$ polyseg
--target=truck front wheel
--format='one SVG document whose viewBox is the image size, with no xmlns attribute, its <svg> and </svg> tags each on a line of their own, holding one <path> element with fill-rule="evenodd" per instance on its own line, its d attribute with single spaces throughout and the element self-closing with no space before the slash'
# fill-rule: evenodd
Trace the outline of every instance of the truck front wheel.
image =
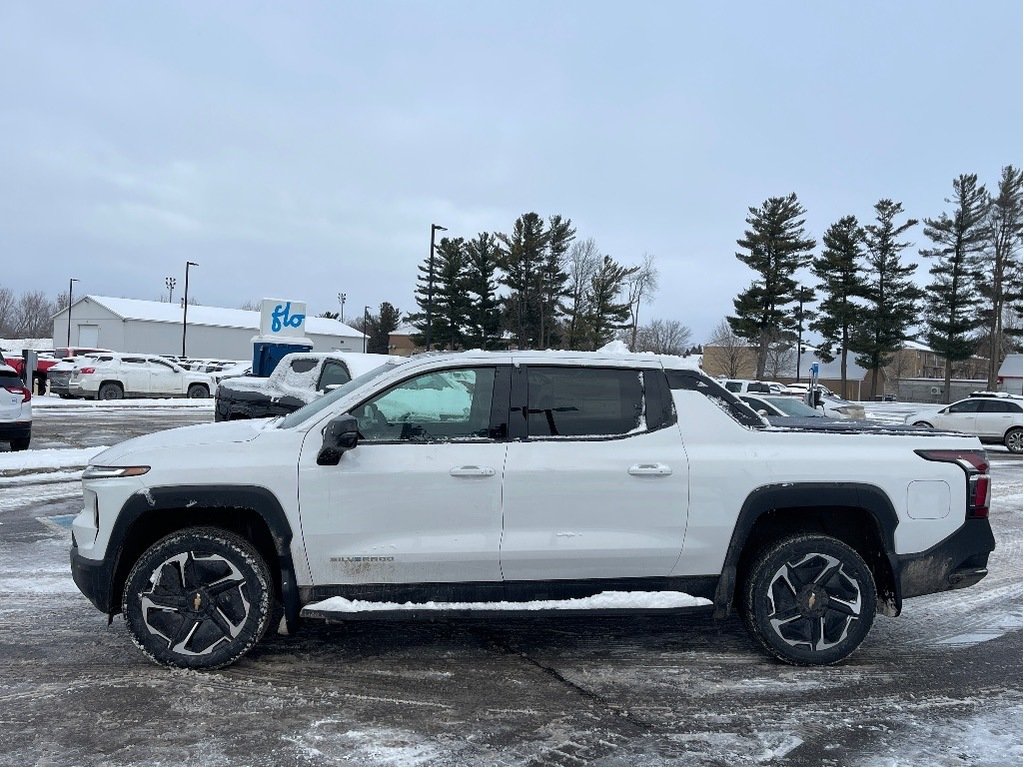
<svg viewBox="0 0 1024 768">
<path fill-rule="evenodd" d="M 214 669 L 232 664 L 251 649 L 267 630 L 272 610 L 273 588 L 269 570 L 264 560 L 250 543 L 233 533 L 217 528 L 202 527 L 185 529 L 165 537 L 146 550 L 136 563 L 126 582 L 122 606 L 127 626 L 134 642 L 155 662 L 168 666 L 195 669 Z"/>
<path fill-rule="evenodd" d="M 757 558 L 746 580 L 742 602 L 744 618 L 751 632 L 770 653 L 785 662 L 796 665 L 829 665 L 843 660 L 857 649 L 871 628 L 876 610 L 876 587 L 871 571 L 859 554 L 843 542 L 825 535 L 798 535 L 783 539 L 770 547 Z"/>
</svg>

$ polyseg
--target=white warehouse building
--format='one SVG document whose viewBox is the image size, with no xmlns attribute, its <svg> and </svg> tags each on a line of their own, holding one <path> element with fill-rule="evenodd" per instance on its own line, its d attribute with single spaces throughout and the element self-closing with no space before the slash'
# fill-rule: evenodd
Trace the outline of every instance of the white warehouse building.
<svg viewBox="0 0 1024 768">
<path fill-rule="evenodd" d="M 103 348 L 121 352 L 180 355 L 182 351 L 183 310 L 180 304 L 89 295 L 74 302 L 71 308 L 71 346 Z M 253 354 L 252 339 L 260 334 L 261 312 L 190 304 L 187 315 L 186 352 L 189 357 L 221 359 L 251 359 Z M 357 330 L 334 319 L 306 317 L 304 334 L 313 344 L 314 351 L 362 351 L 365 337 Z M 69 310 L 65 309 L 53 317 L 53 342 L 55 348 L 67 346 Z"/>
</svg>

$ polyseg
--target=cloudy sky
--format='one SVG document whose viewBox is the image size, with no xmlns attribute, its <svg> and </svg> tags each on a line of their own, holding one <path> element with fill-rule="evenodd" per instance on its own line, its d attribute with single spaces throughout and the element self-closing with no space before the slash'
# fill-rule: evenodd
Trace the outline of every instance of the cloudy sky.
<svg viewBox="0 0 1024 768">
<path fill-rule="evenodd" d="M 191 290 L 201 303 L 233 307 L 267 295 L 306 300 L 312 313 L 337 308 L 337 292 L 348 294 L 347 316 L 385 300 L 409 311 L 417 265 L 426 257 L 432 221 L 468 238 L 480 231 L 507 231 L 523 211 L 565 215 L 604 252 L 626 263 L 655 254 L 661 288 L 647 315 L 682 320 L 702 342 L 752 276 L 734 255 L 748 208 L 769 196 L 796 192 L 808 210 L 807 225 L 818 241 L 827 224 L 850 212 L 866 220 L 879 197 L 898 198 L 915 218 L 939 214 L 957 173 L 977 172 L 991 187 L 1004 164 L 1022 165 L 1022 16 L 1020 0 L 825 3 L 593 2 L 134 2 L 4 2 L 0 4 L 0 211 L 1 285 L 56 294 L 75 276 L 78 292 L 158 300 L 167 275 L 177 276 L 180 296 L 185 260 L 196 261 Z"/>
</svg>

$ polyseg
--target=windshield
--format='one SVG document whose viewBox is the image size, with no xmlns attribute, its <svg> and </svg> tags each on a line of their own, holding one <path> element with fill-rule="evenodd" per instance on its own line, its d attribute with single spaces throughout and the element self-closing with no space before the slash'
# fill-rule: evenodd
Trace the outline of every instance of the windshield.
<svg viewBox="0 0 1024 768">
<path fill-rule="evenodd" d="M 805 403 L 795 398 L 783 397 L 765 397 L 764 400 L 779 409 L 788 416 L 801 417 L 822 417 L 823 415 L 819 410 L 812 408 Z"/>
<path fill-rule="evenodd" d="M 281 420 L 277 427 L 283 429 L 294 427 L 312 417 L 343 397 L 395 367 L 399 362 L 389 361 L 337 387 L 327 394 L 311 402 L 288 415 Z"/>
</svg>

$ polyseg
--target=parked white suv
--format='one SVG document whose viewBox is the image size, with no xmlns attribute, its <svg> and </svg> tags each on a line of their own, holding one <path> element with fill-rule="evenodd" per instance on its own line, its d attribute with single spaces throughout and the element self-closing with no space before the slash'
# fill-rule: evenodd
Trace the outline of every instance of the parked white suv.
<svg viewBox="0 0 1024 768">
<path fill-rule="evenodd" d="M 178 397 L 201 398 L 210 397 L 215 388 L 214 380 L 209 374 L 185 370 L 175 363 L 160 356 L 109 353 L 96 355 L 93 360 L 84 365 L 77 365 L 72 372 L 68 385 L 68 394 L 73 397 L 85 397 L 103 400 L 115 400 L 127 397 Z"/>
<path fill-rule="evenodd" d="M 555 352 L 473 353 L 425 355 L 367 372 L 285 417 L 191 426 L 135 438 L 98 454 L 84 473 L 84 510 L 73 520 L 72 573 L 79 587 L 104 614 L 123 613 L 133 640 L 154 660 L 177 667 L 212 668 L 230 664 L 249 650 L 273 623 L 290 630 L 301 617 L 331 620 L 464 613 L 494 617 L 507 611 L 675 609 L 704 605 L 723 618 L 736 606 L 754 635 L 770 653 L 792 664 L 830 664 L 849 656 L 866 637 L 877 611 L 896 616 L 907 597 L 972 585 L 984 577 L 994 541 L 988 518 L 990 476 L 984 451 L 976 438 L 920 431 L 850 430 L 842 434 L 772 427 L 720 385 L 672 356 Z"/>
<path fill-rule="evenodd" d="M 31 390 L 26 387 L 13 368 L 0 364 L 0 441 L 9 441 L 12 451 L 28 449 L 31 438 L 32 416 Z"/>
<path fill-rule="evenodd" d="M 981 393 L 981 396 L 972 396 L 943 407 L 933 407 L 910 414 L 905 419 L 905 424 L 962 432 L 977 436 L 984 443 L 1004 444 L 1011 453 L 1022 454 L 1022 428 L 1024 424 L 1024 411 L 1021 399 L 1017 396 L 1000 395 L 995 393 Z"/>
</svg>

